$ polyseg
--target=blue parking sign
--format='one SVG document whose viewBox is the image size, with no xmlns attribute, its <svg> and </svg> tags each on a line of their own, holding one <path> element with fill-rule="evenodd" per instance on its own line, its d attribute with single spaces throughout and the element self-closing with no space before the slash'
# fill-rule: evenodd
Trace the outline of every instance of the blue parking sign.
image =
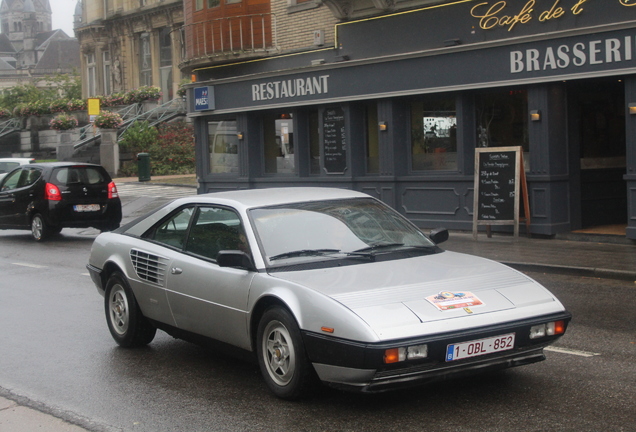
<svg viewBox="0 0 636 432">
<path fill-rule="evenodd" d="M 209 110 L 214 109 L 214 94 L 213 87 L 200 87 L 194 88 L 194 110 L 197 111 Z"/>
</svg>

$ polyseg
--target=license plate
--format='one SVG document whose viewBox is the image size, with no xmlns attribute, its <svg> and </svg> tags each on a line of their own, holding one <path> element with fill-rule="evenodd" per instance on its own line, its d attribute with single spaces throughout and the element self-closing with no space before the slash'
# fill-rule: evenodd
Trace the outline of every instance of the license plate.
<svg viewBox="0 0 636 432">
<path fill-rule="evenodd" d="M 100 205 L 98 204 L 90 204 L 88 205 L 74 205 L 74 210 L 77 212 L 88 212 L 99 211 L 100 209 Z"/>
<path fill-rule="evenodd" d="M 451 361 L 478 356 L 503 351 L 514 349 L 515 333 L 509 333 L 511 334 L 502 335 L 489 338 L 453 344 L 449 344 L 447 347 L 446 361 Z"/>
</svg>

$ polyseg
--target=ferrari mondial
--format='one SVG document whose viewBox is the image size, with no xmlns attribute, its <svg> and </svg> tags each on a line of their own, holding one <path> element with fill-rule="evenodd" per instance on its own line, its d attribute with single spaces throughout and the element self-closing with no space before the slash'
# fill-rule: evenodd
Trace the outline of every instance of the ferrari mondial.
<svg viewBox="0 0 636 432">
<path fill-rule="evenodd" d="M 151 343 L 158 328 L 176 337 L 194 341 L 217 341 L 254 354 L 268 387 L 280 398 L 293 399 L 306 395 L 317 380 L 338 388 L 369 392 L 383 391 L 468 374 L 528 364 L 546 359 L 542 349 L 564 334 L 571 317 L 556 297 L 528 276 L 493 261 L 440 249 L 437 245 L 448 238 L 448 232 L 441 228 L 426 235 L 392 208 L 365 194 L 341 189 L 301 187 L 224 192 L 181 198 L 112 232 L 100 233 L 92 247 L 88 268 L 98 291 L 104 296 L 106 319 L 111 335 L 120 346 L 137 347 Z"/>
</svg>

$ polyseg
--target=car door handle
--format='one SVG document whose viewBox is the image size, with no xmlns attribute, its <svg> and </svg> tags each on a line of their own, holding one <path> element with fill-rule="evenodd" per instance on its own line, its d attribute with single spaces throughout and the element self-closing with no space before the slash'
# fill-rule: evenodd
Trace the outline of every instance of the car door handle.
<svg viewBox="0 0 636 432">
<path fill-rule="evenodd" d="M 171 274 L 175 275 L 182 274 L 182 269 L 177 267 L 173 267 L 171 270 Z"/>
</svg>

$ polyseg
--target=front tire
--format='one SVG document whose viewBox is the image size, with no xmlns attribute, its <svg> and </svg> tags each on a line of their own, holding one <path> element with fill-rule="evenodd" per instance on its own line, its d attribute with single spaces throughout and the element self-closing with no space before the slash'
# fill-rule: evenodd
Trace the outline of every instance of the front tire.
<svg viewBox="0 0 636 432">
<path fill-rule="evenodd" d="M 274 306 L 268 309 L 260 320 L 257 333 L 257 352 L 260 370 L 270 390 L 278 397 L 289 400 L 298 399 L 308 395 L 314 382 L 315 372 L 306 354 L 299 328 L 294 318 L 288 310 L 278 306 Z"/>
<path fill-rule="evenodd" d="M 144 346 L 148 344 L 153 340 L 156 333 L 156 328 L 144 317 L 128 284 L 124 276 L 120 272 L 115 272 L 109 278 L 106 286 L 105 295 L 105 310 L 107 323 L 111 334 L 114 339 L 120 346 L 130 348 Z"/>
<path fill-rule="evenodd" d="M 31 224 L 31 232 L 32 236 L 35 241 L 40 242 L 44 241 L 48 237 L 49 237 L 51 233 L 49 228 L 46 224 L 41 214 L 37 213 L 32 217 Z"/>
</svg>

